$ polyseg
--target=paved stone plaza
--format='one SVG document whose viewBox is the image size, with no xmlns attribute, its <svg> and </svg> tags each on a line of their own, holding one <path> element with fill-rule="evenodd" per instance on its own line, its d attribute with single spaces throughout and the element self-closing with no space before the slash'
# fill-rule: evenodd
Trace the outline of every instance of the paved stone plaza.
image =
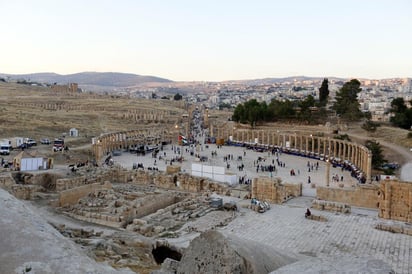
<svg viewBox="0 0 412 274">
<path fill-rule="evenodd" d="M 390 264 L 397 273 L 412 273 L 412 236 L 392 233 L 375 229 L 375 225 L 382 222 L 396 223 L 396 222 L 379 219 L 376 211 L 353 208 L 351 214 L 332 213 L 332 212 L 312 210 L 312 214 L 321 215 L 327 218 L 328 222 L 319 222 L 304 218 L 305 207 L 309 207 L 311 198 L 306 197 L 294 199 L 283 205 L 275 205 L 268 211 L 262 214 L 247 210 L 227 226 L 221 229 L 226 233 L 232 233 L 244 238 L 273 246 L 294 253 L 317 257 L 339 257 L 343 256 L 366 257 L 380 259 Z"/>
<path fill-rule="evenodd" d="M 262 214 L 244 208 L 240 209 L 239 216 L 227 226 L 221 229 L 224 233 L 233 234 L 294 253 L 321 258 L 326 257 L 338 258 L 348 256 L 361 258 L 365 257 L 379 259 L 390 264 L 397 273 L 412 273 L 412 237 L 402 234 L 397 234 L 378 230 L 374 228 L 378 223 L 402 223 L 394 221 L 379 219 L 377 210 L 353 208 L 351 214 L 334 213 L 325 211 L 312 210 L 312 213 L 327 218 L 328 222 L 321 222 L 305 219 L 304 214 L 306 208 L 310 207 L 311 201 L 316 195 L 316 190 L 312 185 L 324 186 L 326 182 L 325 172 L 326 166 L 325 162 L 312 159 L 284 154 L 278 155 L 278 159 L 285 163 L 285 167 L 279 167 L 276 163 L 276 155 L 272 155 L 265 152 L 257 152 L 239 147 L 223 146 L 218 149 L 216 145 L 212 144 L 199 150 L 199 155 L 208 157 L 208 161 L 203 164 L 226 166 L 223 157 L 229 154 L 233 154 L 233 161 L 229 161 L 230 167 L 226 172 L 240 176 L 246 176 L 251 179 L 260 176 L 271 177 L 270 173 L 257 172 L 253 162 L 259 157 L 265 158 L 263 165 L 272 163 L 274 158 L 277 170 L 272 176 L 282 178 L 282 182 L 303 183 L 303 197 L 293 199 L 282 205 L 273 205 L 270 210 Z M 151 155 L 139 156 L 125 152 L 122 156 L 114 157 L 115 162 L 127 168 L 131 168 L 134 163 L 143 163 L 145 167 L 154 167 L 154 159 Z M 337 174 L 339 178 L 343 177 L 344 187 L 351 187 L 357 183 L 357 179 L 351 177 L 349 172 L 336 168 L 330 167 L 330 176 Z M 181 163 L 172 163 L 176 165 L 181 165 L 182 171 L 190 173 L 191 163 L 196 160 L 185 149 L 189 147 L 184 147 L 183 156 L 185 160 Z M 173 152 L 172 146 L 168 145 L 158 154 L 163 156 L 165 151 L 167 162 L 170 165 L 170 159 L 178 155 Z M 166 162 L 157 158 L 156 167 L 162 171 L 166 169 Z M 319 161 L 319 170 L 308 171 L 308 161 L 315 164 Z M 242 163 L 246 166 L 241 172 L 236 167 Z M 338 187 L 338 183 L 334 183 L 330 177 L 330 187 Z M 290 176 L 290 169 L 295 169 L 296 176 Z M 211 151 L 217 151 L 217 157 L 211 157 Z M 243 161 L 237 161 L 238 156 L 243 156 Z M 306 183 L 309 175 L 311 179 L 311 184 Z M 245 204 L 249 201 L 238 201 Z M 193 235 L 186 239 L 192 239 Z"/>
<path fill-rule="evenodd" d="M 209 159 L 201 164 L 220 166 L 225 167 L 226 174 L 234 174 L 251 179 L 261 176 L 270 177 L 280 177 L 284 183 L 302 183 L 303 187 L 303 196 L 316 196 L 316 190 L 312 185 L 325 186 L 326 182 L 325 172 L 326 166 L 325 162 L 314 159 L 289 155 L 284 153 L 277 156 L 267 152 L 258 152 L 241 147 L 229 146 L 222 146 L 219 148 L 214 144 L 209 144 L 207 148 L 204 144 L 197 153 Z M 125 152 L 120 156 L 114 157 L 114 161 L 124 167 L 131 169 L 134 163 L 143 163 L 145 167 L 157 167 L 161 172 L 166 170 L 166 158 L 168 166 L 171 159 L 179 155 L 173 151 L 171 145 L 167 145 L 159 153 L 164 159 L 160 160 L 153 158 L 150 153 L 143 156 Z M 338 183 L 332 181 L 332 176 L 336 175 L 340 179 L 343 175 L 343 181 L 339 181 L 347 187 L 351 187 L 358 181 L 350 176 L 350 172 L 346 171 L 342 171 L 339 167 L 336 168 L 330 167 L 330 187 L 338 187 Z M 180 165 L 183 172 L 191 173 L 191 164 L 196 162 L 196 158 L 190 155 L 186 150 L 191 148 L 185 146 L 177 148 L 183 149 L 183 163 L 175 162 L 172 165 Z M 271 174 L 268 172 L 256 172 L 256 161 L 260 157 L 265 159 L 258 164 L 263 165 L 270 165 L 273 161 L 276 166 L 276 171 Z M 223 158 L 229 154 L 233 155 L 233 160 L 228 161 L 230 168 L 227 168 L 227 163 Z M 308 169 L 308 162 L 312 165 L 320 164 L 318 170 L 315 168 L 309 172 Z M 277 166 L 276 158 L 283 163 L 285 163 L 285 167 Z M 239 171 L 237 167 L 242 163 L 245 165 L 243 171 Z M 295 172 L 295 176 L 289 175 L 292 168 Z M 212 152 L 216 152 L 218 156 L 212 157 Z M 307 184 L 309 175 L 311 180 L 311 184 Z M 238 156 L 242 157 L 242 161 L 238 161 Z M 164 153 L 166 153 L 166 157 L 164 158 Z M 153 163 L 156 159 L 156 165 Z"/>
</svg>

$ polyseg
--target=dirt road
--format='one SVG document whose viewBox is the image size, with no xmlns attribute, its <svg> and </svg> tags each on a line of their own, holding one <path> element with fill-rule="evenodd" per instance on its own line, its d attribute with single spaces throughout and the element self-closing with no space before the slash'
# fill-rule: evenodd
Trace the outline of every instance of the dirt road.
<svg viewBox="0 0 412 274">
<path fill-rule="evenodd" d="M 385 157 L 390 161 L 398 162 L 401 166 L 401 168 L 397 175 L 399 176 L 401 180 L 408 181 L 412 181 L 412 152 L 405 148 L 392 143 L 389 143 L 379 138 L 373 138 L 366 136 L 355 134 L 348 132 L 342 132 L 342 134 L 347 134 L 351 139 L 356 141 L 362 143 L 366 140 L 370 139 L 374 139 L 380 143 L 384 147 Z"/>
</svg>

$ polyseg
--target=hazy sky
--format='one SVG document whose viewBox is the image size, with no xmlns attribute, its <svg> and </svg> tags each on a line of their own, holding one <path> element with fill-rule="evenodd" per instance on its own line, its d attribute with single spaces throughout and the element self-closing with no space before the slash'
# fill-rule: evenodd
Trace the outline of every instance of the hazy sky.
<svg viewBox="0 0 412 274">
<path fill-rule="evenodd" d="M 145 0 L 118 0 L 114 1 L 94 0 L 0 0 L 0 72 L 16 74 L 38 72 L 53 72 L 65 74 L 87 71 L 115 71 L 158 76 L 178 81 L 203 80 L 209 81 L 304 75 L 324 77 L 328 76 L 378 78 L 397 77 L 412 77 L 412 0 L 283 0 L 203 0 Z"/>
</svg>

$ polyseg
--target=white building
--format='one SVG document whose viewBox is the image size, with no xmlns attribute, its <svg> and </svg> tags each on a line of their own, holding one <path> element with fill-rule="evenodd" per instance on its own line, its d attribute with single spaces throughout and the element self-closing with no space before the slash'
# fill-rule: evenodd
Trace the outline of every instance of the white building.
<svg viewBox="0 0 412 274">
<path fill-rule="evenodd" d="M 71 128 L 69 132 L 69 136 L 72 137 L 78 137 L 78 130 L 75 128 Z"/>
</svg>

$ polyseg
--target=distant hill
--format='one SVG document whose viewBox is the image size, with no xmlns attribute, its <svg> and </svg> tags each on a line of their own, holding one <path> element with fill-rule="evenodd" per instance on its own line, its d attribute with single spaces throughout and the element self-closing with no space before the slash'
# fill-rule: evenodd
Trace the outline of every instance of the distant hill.
<svg viewBox="0 0 412 274">
<path fill-rule="evenodd" d="M 145 76 L 127 73 L 109 72 L 84 72 L 72 74 L 64 75 L 53 73 L 44 73 L 22 74 L 18 75 L 8 74 L 0 74 L 0 77 L 9 78 L 17 80 L 23 80 L 34 82 L 47 83 L 51 84 L 55 83 L 60 84 L 77 83 L 81 86 L 97 86 L 111 88 L 129 87 L 147 83 L 162 83 L 173 82 L 170 80 L 153 76 Z"/>
<path fill-rule="evenodd" d="M 227 82 L 237 82 L 249 85 L 268 85 L 278 83 L 286 82 L 301 81 L 308 80 L 317 81 L 321 81 L 325 78 L 327 78 L 330 80 L 341 81 L 345 81 L 346 79 L 345 78 L 331 77 L 318 77 L 298 76 L 289 76 L 291 77 L 273 78 L 249 79 L 245 80 L 240 80 L 224 81 Z"/>
</svg>

